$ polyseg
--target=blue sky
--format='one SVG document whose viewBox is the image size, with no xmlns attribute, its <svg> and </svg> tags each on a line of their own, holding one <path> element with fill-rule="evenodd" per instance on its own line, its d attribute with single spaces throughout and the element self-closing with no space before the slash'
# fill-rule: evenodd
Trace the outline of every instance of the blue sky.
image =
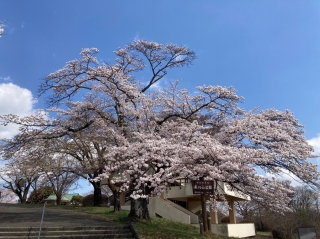
<svg viewBox="0 0 320 239">
<path fill-rule="evenodd" d="M 163 1 L 131 0 L 124 1 L 98 0 L 93 1 L 75 0 L 64 0 L 46 1 L 40 0 L 26 1 L 12 0 L 0 2 L 0 20 L 5 21 L 4 34 L 0 39 L 0 114 L 11 112 L 24 115 L 36 108 L 42 108 L 44 99 L 40 98 L 36 103 L 31 98 L 37 96 L 37 88 L 42 78 L 64 66 L 65 62 L 77 58 L 82 48 L 95 47 L 100 50 L 99 59 L 108 62 L 113 60 L 113 51 L 136 39 L 142 39 L 164 43 L 169 42 L 186 46 L 195 51 L 198 57 L 193 66 L 175 71 L 168 75 L 167 81 L 181 80 L 181 86 L 192 91 L 196 85 L 210 85 L 234 86 L 238 94 L 245 97 L 245 102 L 241 106 L 248 110 L 260 105 L 262 109 L 273 108 L 281 110 L 290 109 L 305 127 L 305 135 L 320 155 L 320 93 L 320 1 L 315 0 L 305 1 L 290 0 L 286 1 L 255 0 L 219 1 L 207 0 L 197 1 L 185 0 Z M 0 127 L 0 136 L 11 134 Z"/>
</svg>

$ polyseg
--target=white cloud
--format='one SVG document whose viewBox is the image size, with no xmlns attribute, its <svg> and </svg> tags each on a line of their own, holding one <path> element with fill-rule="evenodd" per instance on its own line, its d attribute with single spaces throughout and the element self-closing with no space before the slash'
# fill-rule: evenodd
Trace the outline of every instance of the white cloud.
<svg viewBox="0 0 320 239">
<path fill-rule="evenodd" d="M 170 87 L 170 83 L 175 81 L 171 81 L 167 78 L 165 77 L 155 83 L 150 87 L 150 89 L 155 90 L 160 90 L 164 88 L 168 88 Z M 144 81 L 142 82 L 145 87 L 149 82 L 150 81 L 148 81 Z"/>
<path fill-rule="evenodd" d="M 6 76 L 8 77 L 0 77 L 0 80 L 7 81 L 5 82 L 10 82 L 11 80 L 10 76 Z"/>
<path fill-rule="evenodd" d="M 158 81 L 150 87 L 151 89 L 155 90 L 159 90 L 163 87 L 160 85 L 160 81 Z"/>
<path fill-rule="evenodd" d="M 320 156 L 320 134 L 318 134 L 317 137 L 313 138 L 309 140 L 308 139 L 308 143 L 312 146 L 313 146 L 314 150 L 314 154 L 318 156 Z"/>
<path fill-rule="evenodd" d="M 278 175 L 274 175 L 269 173 L 266 173 L 266 177 L 270 179 L 274 177 L 275 178 L 282 181 L 289 181 L 291 182 L 291 186 L 297 187 L 302 185 L 301 181 L 293 174 L 290 172 L 286 170 L 281 170 L 284 172 Z"/>
<path fill-rule="evenodd" d="M 32 94 L 28 89 L 22 88 L 12 83 L 0 83 L 0 115 L 5 114 L 15 114 L 20 116 L 24 116 L 32 114 L 35 101 Z M 14 125 L 9 125 L 7 126 L 0 126 L 0 138 L 10 138 L 17 133 L 18 126 Z"/>
<path fill-rule="evenodd" d="M 277 179 L 285 181 L 290 181 L 292 186 L 296 187 L 297 186 L 302 186 L 302 184 L 300 180 L 293 174 L 287 171 L 288 170 L 283 170 L 283 174 L 282 172 L 281 174 L 276 176 L 269 173 L 266 173 L 265 176 L 266 177 L 270 179 L 273 177 L 274 177 Z M 320 134 L 318 134 L 317 137 L 307 140 L 310 145 L 313 146 L 315 155 L 320 156 Z M 318 164 L 320 164 L 320 158 L 317 159 Z M 310 159 L 309 161 L 311 161 Z"/>
</svg>

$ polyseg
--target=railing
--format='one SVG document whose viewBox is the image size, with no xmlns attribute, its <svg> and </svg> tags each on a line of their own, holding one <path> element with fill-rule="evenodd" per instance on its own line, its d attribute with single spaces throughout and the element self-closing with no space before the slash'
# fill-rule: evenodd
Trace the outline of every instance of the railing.
<svg viewBox="0 0 320 239">
<path fill-rule="evenodd" d="M 46 202 L 44 202 L 43 213 L 42 211 L 42 216 L 40 224 L 39 232 L 38 239 L 40 239 L 42 227 L 42 225 L 44 217 L 45 210 Z"/>
</svg>

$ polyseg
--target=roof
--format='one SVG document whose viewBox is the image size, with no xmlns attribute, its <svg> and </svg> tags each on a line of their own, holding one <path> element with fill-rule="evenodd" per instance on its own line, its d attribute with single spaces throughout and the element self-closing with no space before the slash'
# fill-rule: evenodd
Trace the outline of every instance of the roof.
<svg viewBox="0 0 320 239">
<path fill-rule="evenodd" d="M 71 201 L 72 197 L 80 194 L 76 193 L 73 193 L 75 194 L 66 194 L 62 195 L 61 200 L 64 201 Z M 45 200 L 44 198 L 44 201 L 56 201 L 57 198 L 56 195 L 52 195 L 48 196 Z"/>
</svg>

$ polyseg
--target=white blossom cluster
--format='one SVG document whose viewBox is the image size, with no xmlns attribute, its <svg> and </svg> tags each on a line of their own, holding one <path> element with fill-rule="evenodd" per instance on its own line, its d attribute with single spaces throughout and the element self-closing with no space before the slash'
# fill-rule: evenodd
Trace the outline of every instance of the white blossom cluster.
<svg viewBox="0 0 320 239">
<path fill-rule="evenodd" d="M 0 39 L 3 34 L 4 32 L 3 26 L 5 25 L 5 23 L 0 21 Z"/>
</svg>

